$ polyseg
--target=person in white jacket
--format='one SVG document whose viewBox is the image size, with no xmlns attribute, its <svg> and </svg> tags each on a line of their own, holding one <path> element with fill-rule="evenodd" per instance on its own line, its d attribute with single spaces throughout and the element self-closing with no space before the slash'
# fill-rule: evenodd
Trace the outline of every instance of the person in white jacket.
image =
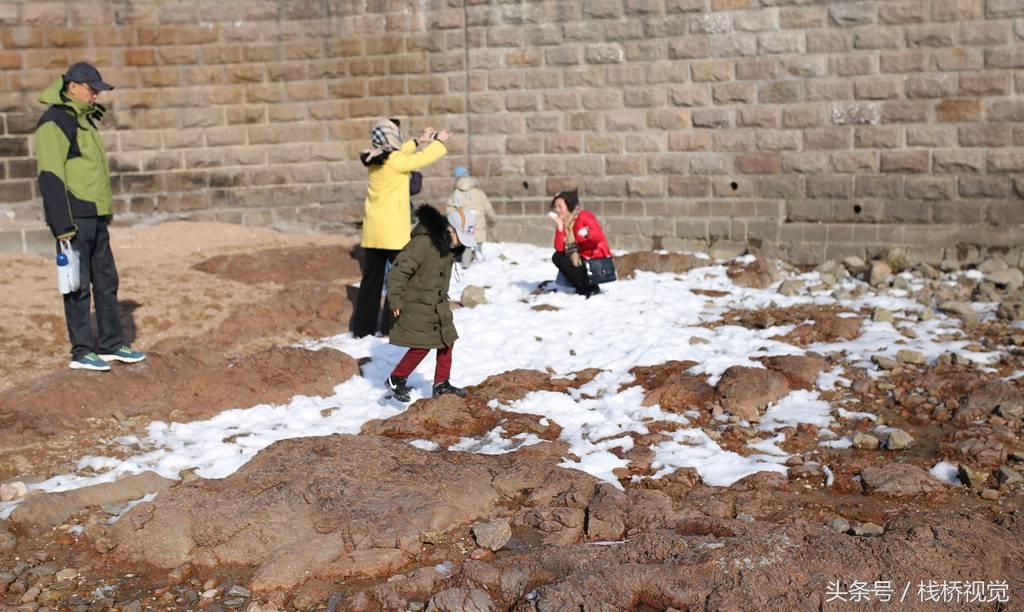
<svg viewBox="0 0 1024 612">
<path fill-rule="evenodd" d="M 465 250 L 460 261 L 464 267 L 468 267 L 475 260 L 483 260 L 482 245 L 487 239 L 487 231 L 490 224 L 496 223 L 497 217 L 492 205 L 484 191 L 478 187 L 474 178 L 469 175 L 466 167 L 456 167 L 454 174 L 456 178 L 455 188 L 447 203 L 447 213 L 453 212 L 459 207 L 474 211 L 477 222 L 475 232 L 476 244 L 474 248 Z"/>
</svg>

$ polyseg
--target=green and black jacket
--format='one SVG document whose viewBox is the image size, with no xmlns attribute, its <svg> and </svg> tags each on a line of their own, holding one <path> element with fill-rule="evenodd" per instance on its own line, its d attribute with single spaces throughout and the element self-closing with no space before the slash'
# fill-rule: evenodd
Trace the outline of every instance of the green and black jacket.
<svg viewBox="0 0 1024 612">
<path fill-rule="evenodd" d="M 107 157 L 96 124 L 102 117 L 104 109 L 101 105 L 73 101 L 63 94 L 64 78 L 59 78 L 40 95 L 39 101 L 50 106 L 39 119 L 35 134 L 35 153 L 37 158 L 39 187 L 42 197 L 46 222 L 55 237 L 65 237 L 76 232 L 75 218 L 106 216 L 112 215 L 112 195 Z"/>
</svg>

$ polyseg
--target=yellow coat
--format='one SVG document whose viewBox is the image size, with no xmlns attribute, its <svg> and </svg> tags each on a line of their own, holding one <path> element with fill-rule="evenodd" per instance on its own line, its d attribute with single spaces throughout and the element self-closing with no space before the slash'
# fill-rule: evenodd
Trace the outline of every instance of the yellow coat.
<svg viewBox="0 0 1024 612">
<path fill-rule="evenodd" d="M 409 242 L 411 229 L 410 194 L 410 173 L 430 165 L 444 156 L 448 152 L 443 143 L 435 140 L 421 151 L 416 151 L 415 141 L 411 140 L 403 144 L 399 151 L 392 152 L 384 164 L 370 167 L 363 225 L 362 248 L 400 250 Z"/>
</svg>

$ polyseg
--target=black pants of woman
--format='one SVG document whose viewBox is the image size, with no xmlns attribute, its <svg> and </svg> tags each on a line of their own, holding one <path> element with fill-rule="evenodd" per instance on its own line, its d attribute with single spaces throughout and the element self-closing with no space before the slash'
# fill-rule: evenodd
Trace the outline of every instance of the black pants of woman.
<svg viewBox="0 0 1024 612">
<path fill-rule="evenodd" d="M 375 334 L 378 330 L 378 325 L 382 333 L 388 333 L 392 317 L 389 306 L 385 299 L 382 312 L 381 298 L 386 275 L 387 263 L 392 263 L 400 251 L 384 249 L 368 248 L 364 250 L 364 269 L 357 296 L 352 322 L 352 332 L 355 337 L 361 337 Z"/>
<path fill-rule="evenodd" d="M 599 286 L 588 284 L 586 270 L 584 266 L 574 266 L 565 252 L 557 251 L 552 255 L 552 261 L 554 264 L 574 286 L 577 294 L 589 297 L 600 292 Z"/>
</svg>

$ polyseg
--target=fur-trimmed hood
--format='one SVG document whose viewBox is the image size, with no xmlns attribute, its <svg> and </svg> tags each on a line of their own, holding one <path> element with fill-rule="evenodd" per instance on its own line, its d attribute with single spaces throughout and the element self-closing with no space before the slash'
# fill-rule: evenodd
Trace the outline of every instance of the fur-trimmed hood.
<svg viewBox="0 0 1024 612">
<path fill-rule="evenodd" d="M 413 238 L 419 235 L 427 235 L 439 253 L 443 256 L 453 252 L 450 235 L 447 230 L 448 222 L 444 215 L 430 204 L 422 204 L 414 211 L 419 223 L 412 230 L 411 234 Z"/>
</svg>

